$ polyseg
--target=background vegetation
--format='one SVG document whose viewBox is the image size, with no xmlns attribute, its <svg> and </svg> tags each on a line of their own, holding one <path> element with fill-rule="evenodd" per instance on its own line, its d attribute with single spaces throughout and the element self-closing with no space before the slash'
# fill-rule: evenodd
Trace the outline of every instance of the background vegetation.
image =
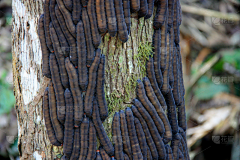
<svg viewBox="0 0 240 160">
<path fill-rule="evenodd" d="M 11 0 L 0 0 L 0 160 L 9 159 L 14 159 L 18 156 L 17 143 L 17 119 L 16 114 L 14 109 L 15 99 L 13 91 L 12 80 L 12 68 L 11 61 L 12 57 L 11 50 L 11 25 L 12 21 L 11 8 Z"/>
</svg>

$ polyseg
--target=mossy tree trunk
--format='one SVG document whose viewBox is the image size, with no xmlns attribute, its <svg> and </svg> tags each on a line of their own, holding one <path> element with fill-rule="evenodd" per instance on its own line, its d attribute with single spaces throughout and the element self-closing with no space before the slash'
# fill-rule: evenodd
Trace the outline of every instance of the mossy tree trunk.
<svg viewBox="0 0 240 160">
<path fill-rule="evenodd" d="M 42 56 L 39 39 L 37 33 L 37 26 L 39 17 L 43 12 L 43 2 L 41 1 L 23 0 L 13 0 L 13 16 L 12 39 L 13 66 L 14 82 L 14 89 L 16 100 L 16 111 L 18 118 L 18 134 L 19 138 L 18 145 L 19 152 L 21 159 L 52 159 L 61 154 L 61 147 L 57 147 L 50 145 L 47 135 L 42 113 L 42 95 L 49 81 L 50 80 L 42 76 L 41 69 L 41 62 Z M 148 20 L 134 18 L 138 16 L 133 14 L 131 19 L 132 21 L 131 32 L 129 36 L 129 40 L 125 43 L 120 42 L 117 37 L 111 38 L 108 33 L 102 37 L 102 42 L 100 46 L 102 53 L 106 55 L 105 92 L 110 114 L 104 123 L 105 129 L 110 131 L 112 117 L 114 112 L 131 105 L 131 100 L 136 96 L 135 93 L 136 80 L 146 75 L 145 70 L 145 62 L 151 52 L 151 45 L 153 32 L 152 23 L 152 18 Z"/>
</svg>

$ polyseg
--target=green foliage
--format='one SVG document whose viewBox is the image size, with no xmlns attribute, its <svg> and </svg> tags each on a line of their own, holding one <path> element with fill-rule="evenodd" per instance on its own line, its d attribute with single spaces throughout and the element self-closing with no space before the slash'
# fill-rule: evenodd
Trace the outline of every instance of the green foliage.
<svg viewBox="0 0 240 160">
<path fill-rule="evenodd" d="M 6 25 L 11 26 L 12 24 L 12 15 L 10 14 L 6 14 Z"/>
<path fill-rule="evenodd" d="M 203 100 L 211 99 L 212 98 L 217 94 L 221 92 L 230 92 L 230 87 L 232 92 L 234 87 L 236 89 L 234 93 L 234 94 L 238 94 L 239 93 L 237 84 L 232 82 L 234 82 L 234 76 L 229 76 L 229 74 L 225 72 L 224 68 L 224 64 L 228 63 L 234 67 L 237 69 L 235 70 L 240 70 L 240 49 L 237 49 L 229 51 L 224 51 L 219 53 L 221 56 L 220 60 L 207 72 L 207 74 L 199 79 L 194 89 L 194 94 L 198 99 Z M 193 75 L 198 74 L 200 66 L 195 68 L 191 67 L 191 74 Z M 211 55 L 207 57 L 207 58 L 201 65 L 202 68 L 203 66 L 207 64 L 205 63 L 212 59 L 213 55 Z M 232 78 L 230 82 L 229 77 Z"/>
<path fill-rule="evenodd" d="M 223 67 L 224 63 L 228 63 L 235 67 L 236 69 L 240 70 L 240 49 L 236 49 L 236 50 L 225 52 L 222 54 L 222 56 L 221 60 L 212 68 L 217 71 L 222 71 L 223 69 Z"/>
<path fill-rule="evenodd" d="M 0 80 L 0 115 L 7 113 L 11 113 L 10 112 L 14 106 L 15 102 L 15 98 L 13 92 L 12 88 L 11 90 L 11 86 L 10 84 L 6 79 L 6 72 L 4 72 L 1 77 Z"/>
<path fill-rule="evenodd" d="M 226 85 L 222 84 L 216 84 L 211 81 L 207 76 L 203 76 L 198 82 L 198 84 L 195 88 L 194 92 L 196 97 L 200 100 L 207 100 L 212 98 L 217 94 L 223 92 L 229 92 L 229 88 Z"/>
<path fill-rule="evenodd" d="M 14 140 L 14 142 L 11 146 L 10 144 L 10 148 L 8 150 L 9 155 L 16 156 L 18 156 L 18 152 L 19 154 L 18 149 L 18 138 L 17 136 Z"/>
</svg>

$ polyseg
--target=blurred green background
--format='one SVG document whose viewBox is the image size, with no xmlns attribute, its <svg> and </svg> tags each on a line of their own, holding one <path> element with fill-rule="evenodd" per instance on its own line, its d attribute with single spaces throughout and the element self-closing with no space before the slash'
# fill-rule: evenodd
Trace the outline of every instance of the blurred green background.
<svg viewBox="0 0 240 160">
<path fill-rule="evenodd" d="M 240 110 L 240 37 L 240 0 L 214 0 L 210 1 L 204 0 L 181 0 L 183 13 L 182 14 L 183 19 L 181 27 L 181 45 L 186 95 L 185 97 L 187 110 L 188 126 L 187 136 L 191 159 L 197 160 L 210 159 L 226 160 L 231 159 L 235 160 L 240 159 L 240 139 L 239 126 L 240 118 L 239 114 Z M 11 56 L 11 25 L 12 21 L 11 12 L 11 0 L 0 0 L 0 160 L 5 159 L 18 159 L 17 144 L 17 118 L 14 109 L 15 100 L 13 92 Z"/>
<path fill-rule="evenodd" d="M 11 29 L 12 17 L 11 0 L 0 0 L 0 160 L 9 159 L 18 159 L 17 140 L 17 119 L 16 114 L 14 109 L 15 99 L 13 91 L 13 85 L 12 66 L 11 61 L 12 57 L 11 50 Z"/>
</svg>

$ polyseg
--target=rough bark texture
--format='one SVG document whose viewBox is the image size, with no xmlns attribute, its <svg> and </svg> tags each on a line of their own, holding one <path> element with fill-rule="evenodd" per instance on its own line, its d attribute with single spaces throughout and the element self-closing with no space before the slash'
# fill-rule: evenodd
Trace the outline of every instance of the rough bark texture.
<svg viewBox="0 0 240 160">
<path fill-rule="evenodd" d="M 14 89 L 16 100 L 16 111 L 18 118 L 18 133 L 19 139 L 18 144 L 19 152 L 21 159 L 54 159 L 62 154 L 62 147 L 52 146 L 48 139 L 42 113 L 42 95 L 49 81 L 49 79 L 43 77 L 41 72 L 41 62 L 42 56 L 39 39 L 37 32 L 38 19 L 43 12 L 43 1 L 21 0 L 13 0 L 13 16 L 12 39 L 13 66 L 14 82 Z M 105 120 L 104 125 L 107 131 L 110 131 L 110 128 L 114 112 L 124 108 L 130 104 L 132 99 L 136 96 L 135 93 L 136 80 L 146 75 L 145 70 L 145 61 L 147 57 L 146 55 L 139 54 L 139 52 L 147 52 L 151 50 L 151 45 L 153 32 L 152 23 L 152 18 L 145 21 L 144 18 L 137 19 L 137 15 L 132 15 L 131 33 L 127 42 L 123 44 L 117 37 L 112 38 L 107 34 L 103 36 L 101 45 L 102 53 L 106 55 L 106 66 L 105 91 L 110 113 L 109 117 Z"/>
<path fill-rule="evenodd" d="M 129 40 L 125 43 L 122 43 L 117 37 L 111 38 L 109 34 L 105 35 L 103 39 L 100 47 L 102 51 L 106 56 L 105 81 L 105 94 L 108 104 L 109 113 L 109 117 L 104 121 L 104 126 L 110 138 L 111 138 L 110 132 L 111 130 L 112 119 L 115 112 L 125 108 L 131 104 L 132 99 L 136 97 L 135 89 L 136 87 L 136 80 L 141 78 L 146 75 L 145 70 L 145 62 L 147 57 L 145 57 L 138 52 L 146 52 L 151 48 L 153 31 L 152 24 L 152 18 L 145 21 L 144 18 L 138 19 L 132 13 L 132 17 L 131 31 L 129 36 Z"/>
</svg>

